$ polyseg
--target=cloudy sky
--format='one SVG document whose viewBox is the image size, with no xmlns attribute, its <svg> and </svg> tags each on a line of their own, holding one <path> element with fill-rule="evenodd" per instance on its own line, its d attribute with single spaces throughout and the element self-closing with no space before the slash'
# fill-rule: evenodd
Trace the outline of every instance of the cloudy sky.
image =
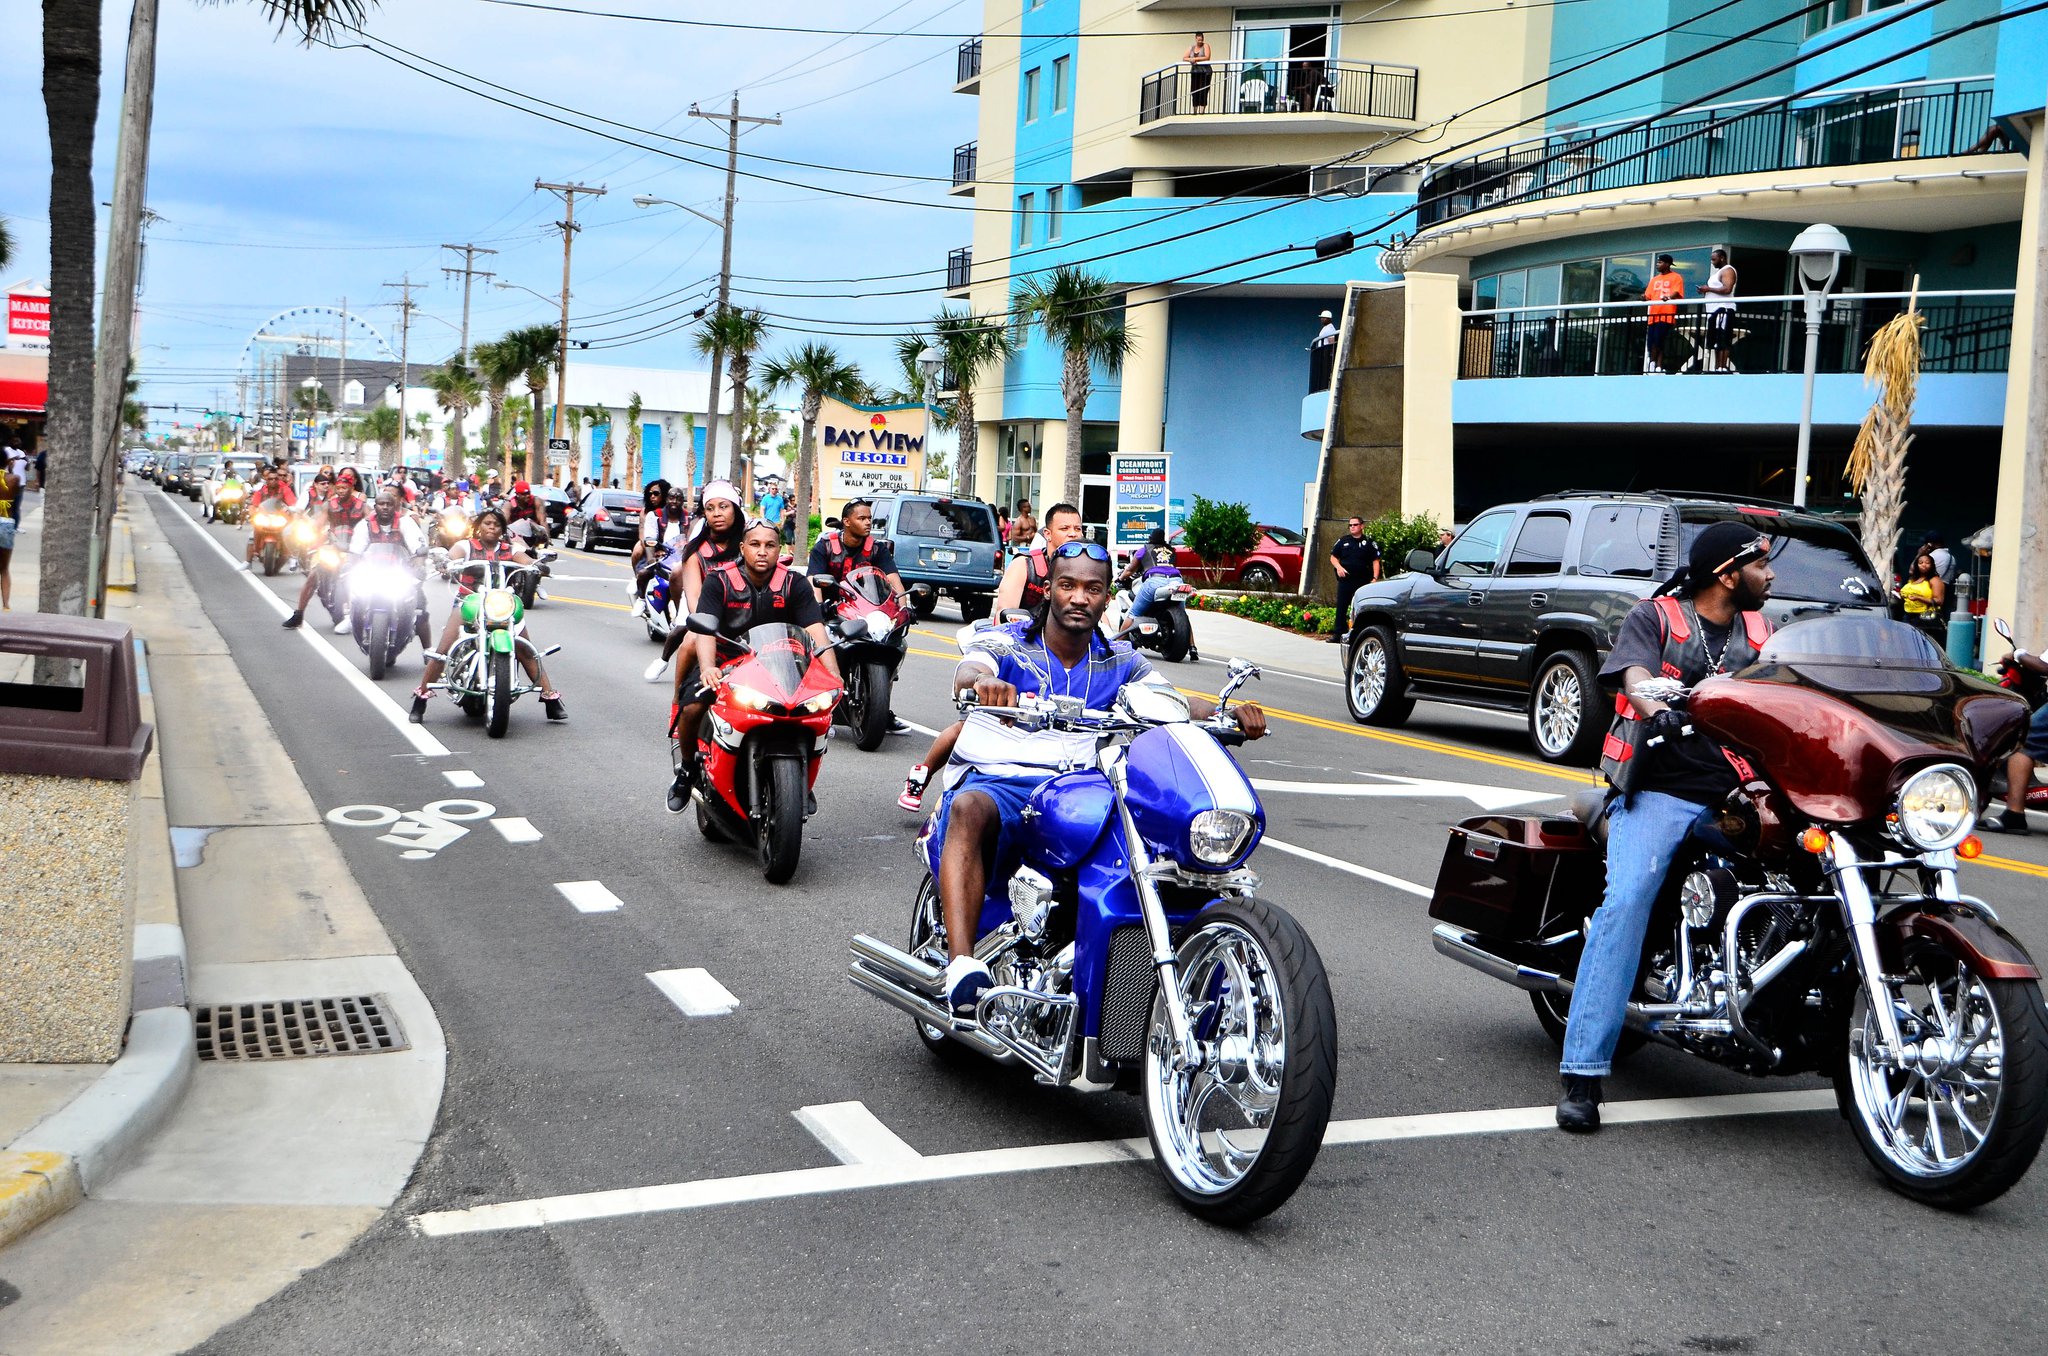
<svg viewBox="0 0 2048 1356">
<path fill-rule="evenodd" d="M 163 219 L 148 234 L 140 364 L 153 405 L 231 399 L 244 343 L 266 319 L 294 306 L 347 304 L 397 342 L 394 280 L 419 281 L 412 356 L 442 356 L 454 347 L 462 295 L 441 242 L 474 242 L 500 251 L 477 265 L 552 298 L 561 283 L 560 199 L 531 189 L 534 179 L 608 186 L 604 199 L 579 199 L 571 328 L 592 342 L 590 362 L 701 369 L 684 329 L 659 333 L 708 299 L 719 256 L 717 229 L 675 208 L 635 209 L 634 194 L 676 199 L 716 215 L 723 186 L 723 127 L 685 116 L 692 102 L 721 109 L 737 86 L 745 113 L 782 114 L 786 123 L 744 135 L 734 266 L 740 300 L 778 317 L 769 351 L 823 330 L 879 382 L 893 378 L 891 345 L 876 321 L 905 326 L 936 311 L 945 252 L 970 238 L 970 217 L 937 181 L 847 175 L 749 158 L 746 153 L 899 174 L 947 176 L 952 146 L 974 138 L 975 99 L 950 93 L 958 36 L 980 23 L 973 0 L 773 0 L 765 5 L 628 0 L 587 7 L 798 27 L 906 30 L 956 36 L 879 38 L 649 24 L 517 8 L 484 0 L 383 0 L 365 27 L 383 50 L 304 48 L 277 38 L 254 0 L 163 0 L 148 204 Z M 0 88 L 0 202 L 18 247 L 5 281 L 47 277 L 48 141 L 40 90 L 40 5 L 0 3 L 0 50 L 16 55 Z M 107 0 L 102 115 L 95 159 L 100 201 L 109 199 L 129 5 Z M 472 340 L 556 317 L 548 302 L 480 284 L 472 304 Z M 388 58 L 393 56 L 454 81 L 487 80 L 508 103 L 533 95 L 570 120 L 609 119 L 628 146 L 441 84 Z M 862 286 L 821 280 L 923 271 L 865 289 L 931 288 L 911 295 L 851 298 Z"/>
</svg>

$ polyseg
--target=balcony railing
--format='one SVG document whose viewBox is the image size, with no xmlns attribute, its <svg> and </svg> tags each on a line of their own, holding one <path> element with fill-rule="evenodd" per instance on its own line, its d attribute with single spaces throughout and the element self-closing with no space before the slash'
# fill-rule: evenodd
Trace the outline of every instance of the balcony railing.
<svg viewBox="0 0 2048 1356">
<path fill-rule="evenodd" d="M 1648 371 L 1646 302 L 1609 302 L 1512 308 L 1464 313 L 1459 376 L 1470 379 L 1529 377 L 1631 375 Z M 1922 373 L 1984 373 L 2008 370 L 2014 310 L 2012 290 L 1919 293 L 1919 309 L 1926 319 L 1922 340 Z M 1804 300 L 1791 295 L 1736 299 L 1729 356 L 1736 371 L 1745 374 L 1796 374 L 1804 371 Z M 1860 374 L 1870 339 L 1881 326 L 1906 308 L 1907 293 L 1866 293 L 1833 297 L 1823 315 L 1817 372 Z M 1663 338 L 1662 369 L 1668 372 L 1706 371 L 1708 366 L 1708 317 L 1700 298 L 1669 303 L 1678 309 L 1672 332 Z"/>
<path fill-rule="evenodd" d="M 972 247 L 961 247 L 953 250 L 948 254 L 946 273 L 946 291 L 951 292 L 966 290 L 971 283 Z"/>
<path fill-rule="evenodd" d="M 1424 178 L 1416 210 L 1422 227 L 1493 207 L 1597 191 L 1716 176 L 1978 153 L 1993 150 L 1991 88 L 1982 81 L 1909 85 L 1854 93 L 1819 104 L 1749 103 L 1694 110 L 1604 133 L 1595 128 L 1552 135 L 1441 166 Z"/>
<path fill-rule="evenodd" d="M 978 142 L 969 142 L 955 148 L 953 155 L 952 183 L 955 188 L 973 183 L 976 177 Z"/>
<path fill-rule="evenodd" d="M 962 42 L 958 47 L 956 61 L 956 85 L 963 84 L 980 76 L 982 69 L 983 40 L 977 37 Z"/>
<path fill-rule="evenodd" d="M 1418 71 L 1413 67 L 1303 59 L 1279 59 L 1173 65 L 1144 76 L 1141 85 L 1140 125 L 1168 117 L 1262 115 L 1285 113 L 1337 113 L 1384 121 L 1412 121 L 1417 107 Z"/>
</svg>

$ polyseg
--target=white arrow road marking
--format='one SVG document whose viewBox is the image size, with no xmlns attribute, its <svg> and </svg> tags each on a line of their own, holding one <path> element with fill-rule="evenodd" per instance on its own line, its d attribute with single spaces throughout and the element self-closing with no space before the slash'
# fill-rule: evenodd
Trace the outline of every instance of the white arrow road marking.
<svg viewBox="0 0 2048 1356">
<path fill-rule="evenodd" d="M 647 973 L 647 977 L 687 1015 L 694 1017 L 722 1015 L 736 1010 L 739 1005 L 736 997 L 703 968 L 685 968 Z"/>
<path fill-rule="evenodd" d="M 881 1164 L 915 1160 L 923 1157 L 893 1132 L 862 1102 L 856 1100 L 805 1107 L 793 1112 L 794 1117 L 842 1164 Z"/>
<path fill-rule="evenodd" d="M 587 913 L 616 911 L 622 907 L 623 901 L 598 880 L 556 883 L 554 888 L 560 893 L 580 912 Z"/>
<path fill-rule="evenodd" d="M 1483 810 L 1492 811 L 1511 809 L 1560 798 L 1561 793 L 1547 793 L 1446 781 L 1392 776 L 1388 774 L 1363 774 L 1385 778 L 1379 784 L 1359 784 L 1252 779 L 1252 785 L 1261 792 L 1359 798 L 1446 797 L 1469 799 Z"/>
<path fill-rule="evenodd" d="M 1410 881 L 1277 840 L 1269 835 L 1259 839 L 1259 846 L 1271 848 L 1426 899 L 1433 896 L 1432 890 Z"/>
<path fill-rule="evenodd" d="M 697 1209 L 726 1204 L 785 1199 L 881 1187 L 1144 1160 L 1152 1157 L 1148 1140 L 1139 1138 L 1036 1146 L 895 1159 L 542 1198 L 415 1215 L 410 1224 L 417 1233 L 430 1237 L 543 1227 L 554 1224 Z M 1325 1146 L 1554 1129 L 1554 1106 L 1539 1106 L 1337 1121 L 1327 1126 Z M 1814 1089 L 1606 1103 L 1601 1111 L 1604 1126 L 1835 1110 L 1833 1090 Z"/>
</svg>

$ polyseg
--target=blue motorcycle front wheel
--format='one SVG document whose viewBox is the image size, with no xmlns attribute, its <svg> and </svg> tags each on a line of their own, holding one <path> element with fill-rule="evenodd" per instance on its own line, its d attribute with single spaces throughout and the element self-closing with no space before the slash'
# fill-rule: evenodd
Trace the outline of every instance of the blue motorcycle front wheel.
<svg viewBox="0 0 2048 1356">
<path fill-rule="evenodd" d="M 1155 995 L 1142 1078 L 1150 1139 L 1157 1162 L 1169 1186 L 1191 1212 L 1216 1223 L 1244 1226 L 1284 1205 L 1305 1178 L 1319 1151 L 1333 1102 L 1337 1059 L 1334 1008 L 1325 969 L 1307 932 L 1284 910 L 1255 899 L 1217 900 L 1194 919 L 1177 951 L 1179 996 L 1192 1021 L 1193 1048 L 1186 1059 L 1175 1059 L 1164 991 Z"/>
</svg>

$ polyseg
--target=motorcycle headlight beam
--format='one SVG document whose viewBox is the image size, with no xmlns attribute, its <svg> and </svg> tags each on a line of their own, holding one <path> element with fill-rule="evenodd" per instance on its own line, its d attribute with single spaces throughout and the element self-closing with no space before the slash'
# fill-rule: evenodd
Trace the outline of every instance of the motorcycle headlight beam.
<svg viewBox="0 0 2048 1356">
<path fill-rule="evenodd" d="M 1199 812 L 1189 824 L 1190 849 L 1197 860 L 1207 865 L 1225 866 L 1236 858 L 1252 830 L 1253 822 L 1250 816 L 1238 810 L 1212 809 Z"/>
<path fill-rule="evenodd" d="M 840 693 L 835 690 L 816 695 L 800 704 L 798 708 L 801 712 L 808 714 L 818 714 L 831 708 L 839 698 Z"/>
<path fill-rule="evenodd" d="M 755 711 L 765 711 L 775 704 L 766 694 L 748 685 L 737 683 L 729 684 L 729 693 L 734 704 L 744 709 Z"/>
<path fill-rule="evenodd" d="M 1940 764 L 1920 770 L 1901 787 L 1893 809 L 1893 827 L 1898 837 L 1908 845 L 1925 853 L 1953 848 L 1970 834 L 1975 825 L 1976 785 L 1969 771 L 1957 764 Z"/>
</svg>

